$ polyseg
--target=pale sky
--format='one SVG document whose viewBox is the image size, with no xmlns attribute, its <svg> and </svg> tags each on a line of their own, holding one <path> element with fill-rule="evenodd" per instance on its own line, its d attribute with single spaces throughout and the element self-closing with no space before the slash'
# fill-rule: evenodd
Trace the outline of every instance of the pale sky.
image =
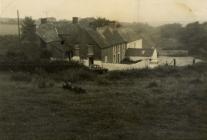
<svg viewBox="0 0 207 140">
<path fill-rule="evenodd" d="M 0 0 L 0 17 L 16 17 L 16 10 L 19 9 L 21 17 L 27 16 L 31 16 L 34 18 L 38 18 L 47 16 L 51 17 L 55 17 L 59 19 L 70 19 L 74 16 L 83 17 L 104 17 L 115 20 L 129 22 L 143 22 L 156 25 L 159 24 L 170 23 L 175 22 L 186 23 L 194 21 L 207 21 L 207 0 Z"/>
</svg>

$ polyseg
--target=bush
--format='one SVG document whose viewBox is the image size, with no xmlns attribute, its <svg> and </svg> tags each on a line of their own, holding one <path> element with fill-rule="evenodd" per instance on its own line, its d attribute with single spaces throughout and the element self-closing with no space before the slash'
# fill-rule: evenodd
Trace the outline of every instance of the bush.
<svg viewBox="0 0 207 140">
<path fill-rule="evenodd" d="M 0 62 L 0 70 L 9 71 L 7 70 L 18 71 L 22 71 L 27 72 L 34 73 L 37 71 L 35 70 L 41 69 L 48 73 L 54 73 L 69 69 L 88 69 L 85 66 L 80 64 L 76 62 L 58 61 L 52 61 L 52 62 L 48 60 L 38 60 L 33 61 L 23 60 L 15 59 L 15 62 L 14 59 L 5 59 Z"/>
<path fill-rule="evenodd" d="M 86 92 L 86 90 L 80 87 L 75 86 L 70 82 L 65 82 L 63 85 L 63 89 L 66 90 L 72 91 L 77 94 L 85 94 Z"/>
<path fill-rule="evenodd" d="M 12 74 L 11 79 L 11 80 L 15 81 L 26 82 L 31 82 L 32 80 L 32 76 L 30 74 L 21 72 L 16 73 Z"/>
</svg>

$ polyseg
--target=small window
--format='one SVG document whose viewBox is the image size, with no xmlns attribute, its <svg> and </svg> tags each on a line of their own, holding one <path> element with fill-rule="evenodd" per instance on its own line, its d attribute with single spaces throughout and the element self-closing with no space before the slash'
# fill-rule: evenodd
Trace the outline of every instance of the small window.
<svg viewBox="0 0 207 140">
<path fill-rule="evenodd" d="M 64 45 L 65 43 L 65 41 L 63 39 L 61 42 L 61 45 Z"/>
</svg>

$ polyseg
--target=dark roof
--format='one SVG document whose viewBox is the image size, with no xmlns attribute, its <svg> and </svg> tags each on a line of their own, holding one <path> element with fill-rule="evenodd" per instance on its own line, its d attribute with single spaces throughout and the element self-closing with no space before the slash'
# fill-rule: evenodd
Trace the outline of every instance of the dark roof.
<svg viewBox="0 0 207 140">
<path fill-rule="evenodd" d="M 105 27 L 107 28 L 102 28 L 95 30 L 91 28 L 86 28 L 87 33 L 88 33 L 95 42 L 102 48 L 110 47 L 114 45 L 121 44 L 126 42 L 120 35 L 117 30 L 109 27 Z"/>
<path fill-rule="evenodd" d="M 142 49 L 132 48 L 128 48 L 126 51 L 126 56 L 129 57 L 151 57 L 153 55 L 154 49 Z"/>
<path fill-rule="evenodd" d="M 46 24 L 41 24 L 37 30 L 37 34 L 43 41 L 47 43 L 59 41 L 61 40 L 59 36 L 58 37 L 58 32 L 54 24 L 50 23 Z"/>
<path fill-rule="evenodd" d="M 103 37 L 105 36 L 103 36 L 95 30 L 90 28 L 85 28 L 86 31 L 89 35 L 101 48 L 105 48 L 105 47 L 109 46 L 109 44 L 105 38 Z"/>
<path fill-rule="evenodd" d="M 83 33 L 87 33 L 101 48 L 105 48 L 110 47 L 114 45 L 120 44 L 128 42 L 129 38 L 130 38 L 131 41 L 133 39 L 127 35 L 125 35 L 125 38 L 123 34 L 121 35 L 119 30 L 115 28 L 108 27 L 102 28 L 96 30 L 81 24 L 75 24 L 63 22 L 59 23 L 58 22 L 56 23 L 49 23 L 40 25 L 38 29 L 37 28 L 37 33 L 41 39 L 47 43 L 58 41 L 61 41 L 61 39 L 67 40 L 67 41 L 72 43 L 78 42 L 76 43 L 81 42 L 80 37 Z M 127 31 L 124 32 L 127 34 Z M 126 36 L 127 36 L 129 37 L 127 38 Z"/>
<path fill-rule="evenodd" d="M 58 21 L 55 25 L 58 31 L 58 34 L 64 35 L 77 36 L 79 34 L 80 30 L 79 24 L 65 23 L 58 23 Z"/>
</svg>

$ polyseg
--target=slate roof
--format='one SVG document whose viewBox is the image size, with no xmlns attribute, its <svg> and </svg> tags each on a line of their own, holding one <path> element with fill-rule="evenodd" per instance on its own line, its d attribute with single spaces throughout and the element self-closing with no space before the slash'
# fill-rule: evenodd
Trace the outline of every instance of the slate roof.
<svg viewBox="0 0 207 140">
<path fill-rule="evenodd" d="M 45 42 L 47 43 L 61 41 L 61 39 L 58 34 L 57 30 L 54 24 L 50 23 L 46 24 L 41 24 L 37 30 L 37 32 L 36 32 L 39 37 Z"/>
<path fill-rule="evenodd" d="M 111 27 L 107 27 L 105 28 L 101 28 L 96 30 L 90 29 L 92 28 L 87 28 L 86 30 L 87 32 L 93 39 L 101 48 L 105 48 L 113 46 L 119 44 L 126 43 L 126 42 L 121 36 L 118 31 L 118 30 L 110 28 Z"/>
<path fill-rule="evenodd" d="M 109 46 L 109 42 L 106 40 L 105 36 L 104 36 L 100 33 L 90 28 L 85 28 L 86 31 L 89 35 L 101 48 L 105 48 L 105 47 Z"/>
<path fill-rule="evenodd" d="M 52 23 L 44 24 L 40 25 L 38 29 L 37 28 L 37 33 L 41 39 L 47 43 L 58 41 L 61 41 L 61 39 L 65 39 L 69 41 L 67 42 L 81 42 L 80 39 L 81 39 L 80 36 L 81 34 L 86 33 L 100 46 L 98 47 L 105 48 L 110 47 L 115 45 L 129 42 L 137 40 L 140 38 L 136 33 L 129 29 L 123 28 L 124 29 L 119 29 L 108 27 L 102 28 L 95 30 L 91 28 L 81 24 L 77 24 L 67 23 L 64 22 L 60 23 L 56 22 L 58 23 Z"/>
<path fill-rule="evenodd" d="M 126 56 L 129 57 L 151 57 L 153 55 L 154 49 L 142 49 L 132 48 L 128 48 L 126 51 Z"/>
</svg>

